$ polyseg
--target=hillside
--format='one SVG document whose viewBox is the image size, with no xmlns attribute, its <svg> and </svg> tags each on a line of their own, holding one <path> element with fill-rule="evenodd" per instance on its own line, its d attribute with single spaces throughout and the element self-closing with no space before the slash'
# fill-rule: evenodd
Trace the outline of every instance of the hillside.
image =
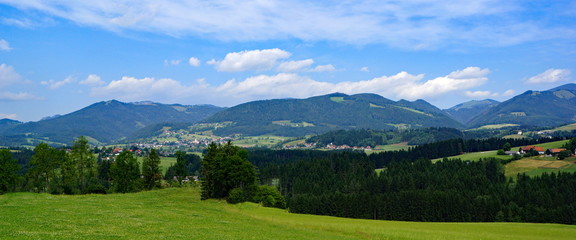
<svg viewBox="0 0 576 240">
<path fill-rule="evenodd" d="M 440 110 L 427 102 L 422 100 L 411 102 L 403 100 L 396 102 L 374 94 L 366 94 L 348 95 L 340 93 L 331 94 L 303 99 L 280 99 L 249 102 L 232 107 L 217 113 L 201 122 L 206 123 L 220 123 L 229 122 L 228 126 L 213 131 L 218 135 L 242 134 L 251 135 L 257 135 L 270 134 L 282 136 L 303 136 L 309 134 L 318 134 L 337 129 L 376 129 L 381 130 L 426 127 L 445 127 L 462 128 L 463 125 L 452 119 Z"/>
<path fill-rule="evenodd" d="M 75 138 L 82 135 L 90 137 L 101 142 L 109 142 L 117 140 L 130 135 L 140 129 L 150 125 L 166 122 L 179 122 L 194 123 L 221 110 L 222 108 L 210 105 L 199 105 L 189 106 L 176 104 L 170 105 L 150 102 L 130 103 L 125 103 L 114 100 L 96 103 L 80 110 L 64 115 L 35 122 L 30 122 L 17 125 L 5 131 L 3 135 L 24 135 L 31 133 L 29 137 L 42 138 L 47 140 L 56 142 L 69 143 Z"/>
<path fill-rule="evenodd" d="M 8 129 L 12 128 L 17 125 L 22 124 L 22 122 L 10 119 L 0 119 L 0 133 L 1 133 Z"/>
<path fill-rule="evenodd" d="M 482 113 L 495 106 L 499 104 L 500 102 L 490 99 L 486 99 L 484 100 L 474 100 L 459 104 L 452 107 L 444 110 L 447 113 L 453 118 L 463 124 L 467 124 L 470 120 Z"/>
<path fill-rule="evenodd" d="M 363 220 L 287 213 L 285 210 L 266 208 L 250 203 L 230 205 L 222 201 L 209 200 L 201 201 L 198 188 L 173 188 L 169 189 L 128 194 L 92 195 L 71 196 L 28 193 L 14 193 L 0 196 L 0 205 L 3 211 L 0 217 L 0 238 L 5 239 L 158 239 L 158 235 L 168 239 L 184 238 L 191 239 L 341 239 L 526 239 L 572 239 L 576 234 L 576 226 L 553 224 L 505 223 L 434 223 Z"/>
<path fill-rule="evenodd" d="M 569 84 L 546 91 L 528 91 L 513 98 L 497 105 L 470 120 L 469 126 L 476 127 L 492 124 L 514 124 L 536 126 L 556 126 L 576 122 L 576 90 L 573 89 L 573 85 Z"/>
</svg>

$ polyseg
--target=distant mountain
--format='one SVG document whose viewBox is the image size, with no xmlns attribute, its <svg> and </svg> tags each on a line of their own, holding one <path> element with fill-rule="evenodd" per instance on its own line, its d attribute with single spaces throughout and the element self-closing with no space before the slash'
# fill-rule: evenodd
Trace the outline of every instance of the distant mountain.
<svg viewBox="0 0 576 240">
<path fill-rule="evenodd" d="M 576 122 L 576 84 L 568 84 L 546 91 L 527 91 L 511 99 L 501 103 L 493 107 L 472 119 L 469 123 L 470 126 L 475 127 L 491 124 L 498 124 L 507 123 L 536 126 L 554 126 Z"/>
<path fill-rule="evenodd" d="M 0 119 L 0 133 L 1 133 L 8 129 L 12 128 L 17 125 L 22 124 L 22 122 L 15 120 L 4 118 L 5 119 Z"/>
<path fill-rule="evenodd" d="M 175 104 L 170 105 L 150 102 L 140 103 L 125 103 L 114 100 L 96 103 L 72 113 L 57 117 L 44 120 L 16 125 L 9 129 L 5 130 L 4 135 L 18 135 L 31 134 L 30 136 L 56 142 L 69 143 L 75 138 L 82 135 L 93 138 L 98 141 L 103 142 L 111 142 L 126 137 L 140 129 L 150 125 L 166 122 L 179 122 L 194 123 L 215 113 L 223 109 L 222 108 L 210 105 L 198 105 L 190 106 Z"/>
<path fill-rule="evenodd" d="M 566 90 L 576 90 L 576 83 L 570 83 L 568 84 L 562 85 L 549 90 L 548 91 Z"/>
<path fill-rule="evenodd" d="M 255 135 L 271 134 L 285 136 L 303 136 L 309 134 L 318 134 L 337 129 L 374 129 L 378 130 L 404 128 L 433 127 L 445 127 L 462 128 L 463 125 L 447 116 L 443 111 L 423 100 L 411 102 L 403 100 L 396 102 L 375 94 L 364 94 L 348 95 L 340 93 L 335 93 L 304 99 L 280 99 L 249 102 L 232 107 L 217 113 L 201 122 L 204 123 L 227 123 L 213 131 L 218 135 L 240 134 Z"/>
<path fill-rule="evenodd" d="M 487 110 L 499 104 L 500 102 L 490 99 L 483 100 L 474 100 L 459 104 L 452 107 L 444 110 L 447 113 L 453 118 L 463 124 L 467 124 L 470 120 Z"/>
</svg>

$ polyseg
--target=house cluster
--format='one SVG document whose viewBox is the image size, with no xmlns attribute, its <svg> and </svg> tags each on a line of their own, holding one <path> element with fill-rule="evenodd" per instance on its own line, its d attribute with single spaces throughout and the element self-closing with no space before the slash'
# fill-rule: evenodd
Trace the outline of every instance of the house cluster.
<svg viewBox="0 0 576 240">
<path fill-rule="evenodd" d="M 288 144 L 283 146 L 284 149 L 312 149 L 316 148 L 316 143 L 299 143 L 301 144 L 290 145 Z"/>
<path fill-rule="evenodd" d="M 371 146 L 360 146 L 362 147 L 344 145 L 335 145 L 331 143 L 329 144 L 327 144 L 325 148 L 324 146 L 324 149 L 337 150 L 348 150 L 350 149 L 355 150 L 372 150 Z"/>
<path fill-rule="evenodd" d="M 555 156 L 557 156 L 560 152 L 568 150 L 564 148 L 553 148 L 545 149 L 542 147 L 530 145 L 531 146 L 524 146 L 519 148 L 518 151 L 507 151 L 505 152 L 507 155 L 524 154 L 534 151 L 538 153 L 538 155 Z M 575 153 L 571 153 L 572 156 Z"/>
</svg>

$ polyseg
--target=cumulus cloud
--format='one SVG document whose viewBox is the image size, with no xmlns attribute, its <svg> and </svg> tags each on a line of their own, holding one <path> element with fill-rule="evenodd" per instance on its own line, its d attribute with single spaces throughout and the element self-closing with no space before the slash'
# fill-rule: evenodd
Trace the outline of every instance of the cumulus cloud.
<svg viewBox="0 0 576 240">
<path fill-rule="evenodd" d="M 361 68 L 360 67 L 360 71 L 365 72 L 369 72 L 369 68 L 365 66 Z"/>
<path fill-rule="evenodd" d="M 18 82 L 21 78 L 21 76 L 15 71 L 13 67 L 5 64 L 0 64 L 0 87 L 9 85 Z"/>
<path fill-rule="evenodd" d="M 473 98 L 477 98 L 496 97 L 507 97 L 512 96 L 515 94 L 515 90 L 509 89 L 502 93 L 493 92 L 489 91 L 465 91 L 464 94 L 465 95 L 468 97 Z"/>
<path fill-rule="evenodd" d="M 329 65 L 321 65 L 317 66 L 313 69 L 310 71 L 315 72 L 329 72 L 334 71 L 337 69 L 331 64 L 327 64 Z"/>
<path fill-rule="evenodd" d="M 465 91 L 465 95 L 472 98 L 483 98 L 492 96 L 496 96 L 490 91 Z"/>
<path fill-rule="evenodd" d="M 119 80 L 114 80 L 107 85 L 102 87 L 93 88 L 91 94 L 94 96 L 112 96 L 119 99 L 131 101 L 148 100 L 152 97 L 163 99 L 168 99 L 165 97 L 172 95 L 176 97 L 181 95 L 189 89 L 177 81 L 172 79 L 166 79 L 144 78 L 140 79 L 132 77 L 123 77 Z"/>
<path fill-rule="evenodd" d="M 129 101 L 150 100 L 188 102 L 192 99 L 197 99 L 201 97 L 204 101 L 216 104 L 237 104 L 241 102 L 262 99 L 294 97 L 301 98 L 336 92 L 351 94 L 371 92 L 392 98 L 403 98 L 411 100 L 422 98 L 434 97 L 451 92 L 469 89 L 483 84 L 487 79 L 488 69 L 482 69 L 475 67 L 471 67 L 453 72 L 445 76 L 424 80 L 424 74 L 414 75 L 404 72 L 389 76 L 385 76 L 363 81 L 350 81 L 334 83 L 319 81 L 294 73 L 281 73 L 274 75 L 258 75 L 241 80 L 231 79 L 220 85 L 211 85 L 203 79 L 187 86 L 176 80 L 168 79 L 142 78 L 125 77 L 111 82 L 105 86 L 93 88 L 91 94 L 94 96 L 114 98 Z"/>
<path fill-rule="evenodd" d="M 287 58 L 291 56 L 291 53 L 277 48 L 272 49 L 254 50 L 228 53 L 222 61 L 211 60 L 207 63 L 216 65 L 216 70 L 224 72 L 236 72 L 250 70 L 268 70 L 275 66 L 278 60 Z"/>
<path fill-rule="evenodd" d="M 425 96 L 434 96 L 458 90 L 469 89 L 483 84 L 489 79 L 485 76 L 490 72 L 488 69 L 481 69 L 478 67 L 468 67 L 462 70 L 455 71 L 444 77 L 439 77 L 422 83 L 416 82 L 408 82 L 403 87 L 398 89 L 399 95 L 409 99 L 421 98 Z"/>
<path fill-rule="evenodd" d="M 299 39 L 307 41 L 335 41 L 356 44 L 383 43 L 391 46 L 414 49 L 431 48 L 449 43 L 468 43 L 483 45 L 507 45 L 545 39 L 573 39 L 576 34 L 575 29 L 557 24 L 562 21 L 571 22 L 573 15 L 556 14 L 572 7 L 568 2 L 554 4 L 541 10 L 541 14 L 531 14 L 528 1 L 484 0 L 471 1 L 464 5 L 457 1 L 447 1 L 443 0 L 431 1 L 414 0 L 408 1 L 372 1 L 368 0 L 334 1 L 271 0 L 267 1 L 203 1 L 199 0 L 171 1 L 141 0 L 138 5 L 130 1 L 105 0 L 93 1 L 61 0 L 57 1 L 35 0 L 3 0 L 4 4 L 27 10 L 34 10 L 84 25 L 95 26 L 105 29 L 118 32 L 125 30 L 150 32 L 176 36 L 202 36 L 206 38 L 228 41 L 252 41 L 292 39 Z M 548 21 L 547 15 L 554 16 L 555 21 Z"/>
<path fill-rule="evenodd" d="M 93 74 L 90 74 L 87 78 L 79 82 L 81 84 L 91 86 L 100 86 L 105 84 L 105 82 L 101 80 L 101 77 L 97 75 Z"/>
<path fill-rule="evenodd" d="M 571 71 L 567 69 L 549 69 L 544 72 L 530 78 L 526 81 L 527 83 L 536 84 L 547 83 L 551 83 L 562 82 L 570 80 Z"/>
<path fill-rule="evenodd" d="M 59 81 L 51 80 L 47 81 L 43 81 L 39 82 L 43 85 L 47 85 L 51 90 L 57 89 L 67 84 L 72 83 L 75 81 L 73 77 L 71 76 L 69 76 L 63 80 Z"/>
<path fill-rule="evenodd" d="M 304 59 L 306 60 L 294 61 L 281 62 L 277 68 L 277 71 L 284 72 L 294 72 L 301 71 L 309 67 L 314 63 L 314 59 Z"/>
<path fill-rule="evenodd" d="M 7 41 L 3 39 L 0 39 L 0 51 L 8 51 L 12 50 L 12 49 Z"/>
<path fill-rule="evenodd" d="M 200 66 L 201 61 L 197 58 L 193 57 L 190 57 L 188 61 L 189 65 L 192 66 L 196 67 Z"/>
</svg>

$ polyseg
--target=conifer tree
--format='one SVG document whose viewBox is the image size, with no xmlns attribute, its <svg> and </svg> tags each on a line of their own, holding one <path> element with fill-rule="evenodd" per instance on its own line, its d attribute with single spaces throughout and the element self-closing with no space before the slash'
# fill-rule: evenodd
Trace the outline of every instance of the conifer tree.
<svg viewBox="0 0 576 240">
<path fill-rule="evenodd" d="M 20 168 L 17 162 L 13 157 L 9 149 L 1 149 L 0 152 L 0 194 L 14 190 L 18 175 L 16 173 Z"/>
<path fill-rule="evenodd" d="M 160 167 L 160 158 L 155 149 L 151 149 L 150 153 L 144 158 L 142 165 L 142 172 L 144 183 L 144 187 L 148 190 L 155 188 L 160 187 L 160 182 L 162 178 Z"/>
</svg>

